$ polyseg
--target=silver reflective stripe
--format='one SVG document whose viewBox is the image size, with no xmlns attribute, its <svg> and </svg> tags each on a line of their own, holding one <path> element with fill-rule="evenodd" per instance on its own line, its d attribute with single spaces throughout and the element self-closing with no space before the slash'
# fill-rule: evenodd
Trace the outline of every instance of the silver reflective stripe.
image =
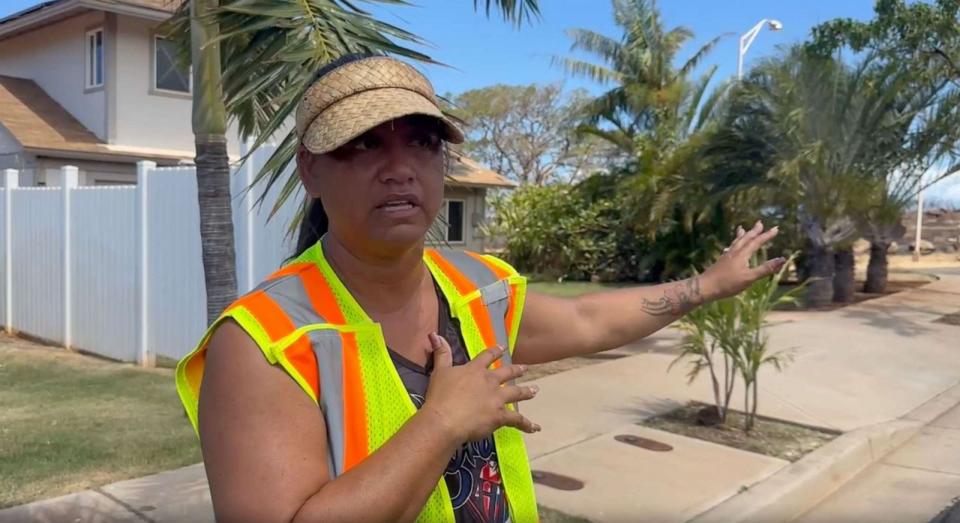
<svg viewBox="0 0 960 523">
<path fill-rule="evenodd" d="M 288 275 L 273 281 L 274 285 L 267 287 L 264 292 L 277 303 L 280 308 L 285 312 L 297 328 L 313 324 L 324 323 L 323 319 L 316 313 L 304 286 L 302 278 L 298 275 Z"/>
<path fill-rule="evenodd" d="M 490 321 L 498 344 L 504 347 L 509 347 L 509 338 L 506 329 L 505 320 L 509 305 L 509 288 L 508 284 L 504 279 L 498 282 L 481 289 L 481 294 L 490 317 Z M 505 354 L 503 358 L 504 363 L 509 363 L 509 354 Z"/>
<path fill-rule="evenodd" d="M 440 250 L 439 253 L 453 265 L 479 289 L 496 282 L 499 280 L 496 274 L 492 271 L 483 263 L 464 252 L 452 250 Z"/>
<path fill-rule="evenodd" d="M 345 433 L 342 390 L 343 392 L 343 365 L 342 358 L 343 350 L 342 337 L 338 331 L 328 330 L 317 330 L 309 333 L 314 352 L 317 358 L 320 382 L 322 386 L 320 397 L 320 404 L 327 426 L 328 445 L 333 464 L 329 471 L 331 480 L 344 472 L 344 437 Z"/>
<path fill-rule="evenodd" d="M 486 286 L 480 289 L 485 304 L 491 304 L 502 300 L 506 300 L 509 298 L 510 290 L 508 281 L 504 280 L 501 280 Z"/>
<path fill-rule="evenodd" d="M 328 329 L 309 331 L 307 335 L 317 360 L 320 387 L 319 404 L 326 423 L 329 453 L 328 457 L 329 473 L 332 479 L 338 476 L 344 471 L 344 446 L 345 434 L 342 391 L 343 391 L 343 343 L 339 331 Z M 315 310 L 299 274 L 291 274 L 272 280 L 262 289 L 287 315 L 297 328 L 312 325 L 327 323 L 326 319 L 319 315 Z"/>
</svg>

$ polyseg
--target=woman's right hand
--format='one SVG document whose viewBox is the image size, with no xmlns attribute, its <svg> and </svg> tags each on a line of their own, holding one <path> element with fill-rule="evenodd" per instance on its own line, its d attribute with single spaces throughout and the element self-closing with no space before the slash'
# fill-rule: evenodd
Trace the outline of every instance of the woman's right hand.
<svg viewBox="0 0 960 523">
<path fill-rule="evenodd" d="M 488 436 L 496 429 L 506 425 L 530 433 L 538 432 L 540 427 L 514 410 L 507 409 L 506 404 L 534 398 L 539 389 L 535 386 L 519 386 L 505 384 L 523 375 L 526 369 L 524 365 L 503 365 L 496 369 L 488 369 L 490 365 L 503 355 L 503 348 L 495 347 L 484 351 L 471 361 L 459 366 L 453 366 L 452 351 L 446 340 L 436 334 L 430 334 L 430 340 L 433 351 L 434 366 L 422 410 L 435 414 L 458 442 L 476 441 Z"/>
</svg>

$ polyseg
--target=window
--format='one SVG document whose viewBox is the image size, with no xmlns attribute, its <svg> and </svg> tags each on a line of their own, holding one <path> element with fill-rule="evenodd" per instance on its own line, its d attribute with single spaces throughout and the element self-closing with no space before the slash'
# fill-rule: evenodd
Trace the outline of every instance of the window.
<svg viewBox="0 0 960 523">
<path fill-rule="evenodd" d="M 446 211 L 445 215 L 447 224 L 446 241 L 454 243 L 460 243 L 464 242 L 464 201 L 458 200 L 446 200 Z"/>
<path fill-rule="evenodd" d="M 85 37 L 86 65 L 86 89 L 102 87 L 104 84 L 104 52 L 103 29 L 94 29 L 87 32 Z"/>
<path fill-rule="evenodd" d="M 155 90 L 183 93 L 191 93 L 191 77 L 189 68 L 179 66 L 177 59 L 177 52 L 175 44 L 171 41 L 155 35 L 154 44 L 154 86 Z"/>
</svg>

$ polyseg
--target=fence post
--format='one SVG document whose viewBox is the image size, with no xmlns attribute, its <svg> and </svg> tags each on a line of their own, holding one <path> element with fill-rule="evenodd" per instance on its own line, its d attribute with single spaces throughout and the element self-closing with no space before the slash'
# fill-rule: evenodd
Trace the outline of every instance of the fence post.
<svg viewBox="0 0 960 523">
<path fill-rule="evenodd" d="M 63 346 L 69 349 L 72 344 L 72 252 L 71 202 L 73 190 L 78 186 L 79 176 L 78 167 L 66 165 L 61 168 L 62 213 L 63 221 L 63 296 L 64 300 L 63 309 Z"/>
<path fill-rule="evenodd" d="M 12 219 L 12 190 L 19 187 L 19 174 L 17 170 L 7 168 L 4 172 L 4 197 L 5 201 L 4 212 L 5 243 L 4 247 L 5 265 L 5 331 L 9 334 L 13 334 L 13 277 L 12 236 L 13 232 Z"/>
<path fill-rule="evenodd" d="M 137 293 L 138 297 L 137 310 L 137 362 L 143 367 L 155 367 L 155 354 L 149 350 L 149 319 L 148 312 L 149 295 L 148 248 L 149 244 L 148 229 L 148 212 L 149 176 L 157 166 L 155 162 L 141 161 L 137 163 L 137 193 L 136 214 L 138 246 L 137 279 Z"/>
<path fill-rule="evenodd" d="M 244 221 L 245 229 L 246 287 L 242 292 L 248 292 L 256 286 L 255 278 L 254 255 L 255 230 L 254 225 L 254 193 L 251 188 L 255 177 L 252 154 L 243 164 L 244 179 L 243 198 Z M 241 148 L 242 157 L 251 153 L 252 140 L 243 140 Z"/>
</svg>

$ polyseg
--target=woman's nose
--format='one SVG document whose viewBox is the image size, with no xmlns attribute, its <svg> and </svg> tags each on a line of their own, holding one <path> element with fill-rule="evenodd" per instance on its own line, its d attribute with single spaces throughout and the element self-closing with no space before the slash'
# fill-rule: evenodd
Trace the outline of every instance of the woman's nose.
<svg viewBox="0 0 960 523">
<path fill-rule="evenodd" d="M 413 156 L 409 148 L 396 143 L 392 143 L 385 146 L 383 150 L 385 158 L 379 173 L 380 180 L 385 183 L 405 183 L 412 182 L 416 176 L 416 170 L 414 166 Z"/>
</svg>

